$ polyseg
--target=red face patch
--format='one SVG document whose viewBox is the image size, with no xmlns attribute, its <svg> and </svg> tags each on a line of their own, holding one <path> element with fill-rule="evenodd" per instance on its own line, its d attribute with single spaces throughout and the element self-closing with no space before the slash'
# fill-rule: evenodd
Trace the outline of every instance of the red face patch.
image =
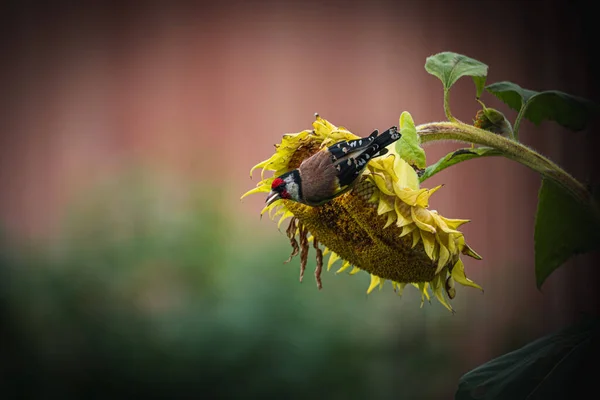
<svg viewBox="0 0 600 400">
<path fill-rule="evenodd" d="M 274 189 L 279 186 L 283 184 L 285 182 L 280 178 L 276 178 L 272 183 L 272 184 L 271 188 Z"/>
<path fill-rule="evenodd" d="M 286 199 L 290 199 L 291 197 L 291 195 L 284 189 L 281 193 L 281 198 Z"/>
</svg>

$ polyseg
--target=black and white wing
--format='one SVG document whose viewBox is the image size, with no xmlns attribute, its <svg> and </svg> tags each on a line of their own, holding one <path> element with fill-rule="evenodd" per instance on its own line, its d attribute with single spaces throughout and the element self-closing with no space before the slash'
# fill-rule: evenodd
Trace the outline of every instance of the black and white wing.
<svg viewBox="0 0 600 400">
<path fill-rule="evenodd" d="M 333 163 L 337 171 L 338 182 L 341 190 L 343 189 L 354 182 L 354 181 L 363 171 L 369 161 L 374 158 L 386 154 L 388 151 L 385 147 L 398 140 L 401 136 L 396 127 L 392 127 L 378 136 L 378 130 L 373 131 L 373 133 L 365 138 L 348 141 L 341 141 L 329 147 Z"/>
</svg>

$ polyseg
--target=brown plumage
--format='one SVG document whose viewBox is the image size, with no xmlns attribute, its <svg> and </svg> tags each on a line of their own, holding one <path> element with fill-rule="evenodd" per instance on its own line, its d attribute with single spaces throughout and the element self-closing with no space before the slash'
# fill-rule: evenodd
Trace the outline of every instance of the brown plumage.
<svg viewBox="0 0 600 400">
<path fill-rule="evenodd" d="M 328 199 L 336 190 L 339 185 L 337 174 L 338 172 L 331 159 L 331 154 L 326 150 L 321 150 L 309 158 L 304 160 L 298 168 L 302 185 L 303 200 L 308 205 L 321 203 L 324 199 Z"/>
</svg>

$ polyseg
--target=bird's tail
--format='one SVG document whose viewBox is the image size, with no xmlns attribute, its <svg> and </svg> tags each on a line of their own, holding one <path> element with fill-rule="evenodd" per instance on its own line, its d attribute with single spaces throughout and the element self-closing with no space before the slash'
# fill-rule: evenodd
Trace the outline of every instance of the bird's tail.
<svg viewBox="0 0 600 400">
<path fill-rule="evenodd" d="M 374 138 L 374 142 L 369 145 L 368 149 L 364 152 L 367 159 L 372 158 L 378 157 L 384 155 L 388 153 L 388 149 L 385 148 L 401 138 L 401 135 L 398 131 L 397 126 L 393 126 Z"/>
<path fill-rule="evenodd" d="M 382 156 L 388 152 L 387 146 L 400 139 L 401 135 L 398 131 L 397 127 L 393 126 L 378 136 L 376 129 L 368 138 L 359 139 L 348 142 L 341 142 L 329 148 L 334 164 L 338 170 L 337 178 L 341 186 L 348 185 L 355 180 L 358 175 L 362 172 L 370 160 L 376 157 Z"/>
<path fill-rule="evenodd" d="M 366 160 L 386 154 L 389 151 L 385 148 L 399 139 L 401 135 L 398 131 L 397 127 L 393 126 L 379 135 L 377 130 L 367 137 L 348 141 L 341 141 L 327 148 L 331 154 L 333 162 L 337 164 L 350 158 L 357 158 L 361 157 Z"/>
<path fill-rule="evenodd" d="M 400 139 L 401 135 L 398 131 L 398 129 L 396 126 L 392 126 L 392 127 L 377 136 L 371 146 L 376 145 L 379 149 L 383 149 L 396 141 Z"/>
</svg>

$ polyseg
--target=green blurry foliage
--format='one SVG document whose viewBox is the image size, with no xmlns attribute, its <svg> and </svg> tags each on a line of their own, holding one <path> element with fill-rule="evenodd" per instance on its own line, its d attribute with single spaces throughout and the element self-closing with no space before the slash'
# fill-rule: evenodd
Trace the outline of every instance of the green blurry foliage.
<svg viewBox="0 0 600 400">
<path fill-rule="evenodd" d="M 0 292 L 4 301 L 5 343 L 11 343 L 2 358 L 14 360 L 3 373 L 6 378 L 0 393 L 23 398 L 113 398 L 117 397 L 268 398 L 391 398 L 401 393 L 409 398 L 431 398 L 453 390 L 457 376 L 447 375 L 453 359 L 444 320 L 435 307 L 418 308 L 419 295 L 398 297 L 389 289 L 366 296 L 368 276 L 336 276 L 331 272 L 324 274 L 324 291 L 317 291 L 309 273 L 303 284 L 298 284 L 298 261 L 282 264 L 290 252 L 284 235 L 266 236 L 257 248 L 257 234 L 239 224 L 234 210 L 224 210 L 218 201 L 222 193 L 206 190 L 188 195 L 157 185 L 135 174 L 89 191 L 73 205 L 59 239 L 49 244 L 4 247 Z"/>
</svg>

